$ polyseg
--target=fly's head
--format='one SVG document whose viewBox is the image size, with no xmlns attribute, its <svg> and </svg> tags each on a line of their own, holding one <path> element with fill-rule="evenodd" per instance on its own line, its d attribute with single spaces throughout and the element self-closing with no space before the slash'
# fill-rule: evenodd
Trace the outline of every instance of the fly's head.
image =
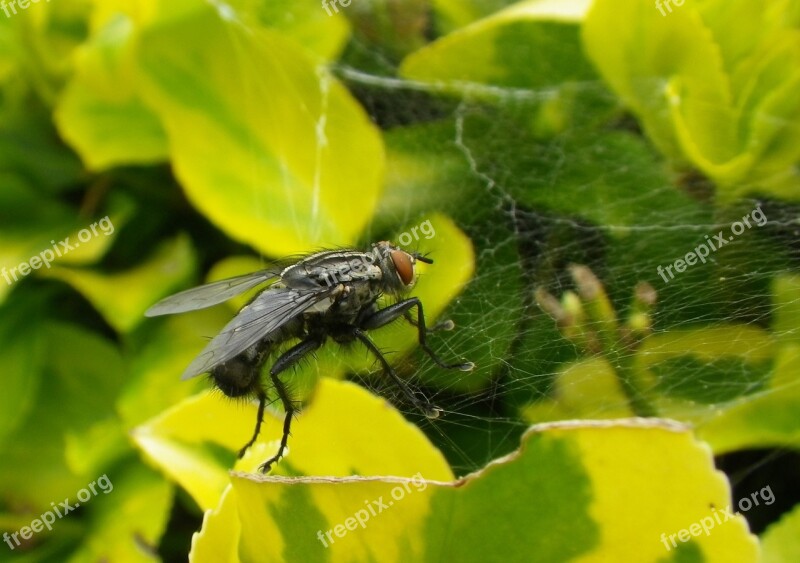
<svg viewBox="0 0 800 563">
<path fill-rule="evenodd" d="M 433 264 L 433 261 L 417 253 L 409 253 L 386 241 L 381 241 L 373 245 L 373 252 L 377 259 L 377 263 L 382 271 L 384 284 L 388 292 L 398 294 L 410 290 L 416 282 L 417 274 L 415 265 L 417 261 L 429 264 Z"/>
</svg>

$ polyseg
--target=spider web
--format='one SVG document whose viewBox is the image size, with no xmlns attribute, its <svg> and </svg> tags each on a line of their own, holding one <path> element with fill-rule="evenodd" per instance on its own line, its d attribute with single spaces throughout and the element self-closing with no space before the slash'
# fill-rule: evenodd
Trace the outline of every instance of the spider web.
<svg viewBox="0 0 800 563">
<path fill-rule="evenodd" d="M 351 376 L 387 398 L 422 429 L 445 454 L 457 475 L 464 475 L 517 448 L 521 434 L 536 420 L 558 420 L 562 388 L 574 388 L 582 402 L 575 417 L 589 419 L 653 414 L 696 423 L 712 420 L 733 403 L 744 404 L 790 387 L 769 387 L 770 360 L 746 361 L 749 356 L 718 352 L 701 358 L 696 344 L 688 356 L 675 356 L 659 368 L 655 397 L 668 397 L 680 406 L 672 410 L 637 404 L 621 366 L 635 362 L 647 335 L 610 355 L 567 338 L 540 304 L 543 291 L 558 302 L 567 295 L 587 297 L 573 266 L 584 265 L 608 297 L 618 329 L 644 304 L 633 297 L 643 293 L 652 335 L 684 333 L 711 338 L 714 330 L 736 325 L 769 335 L 777 312 L 771 286 L 776 276 L 793 268 L 798 258 L 796 208 L 762 198 L 747 199 L 721 211 L 714 203 L 714 185 L 691 171 L 674 172 L 600 80 L 531 89 L 461 83 L 457 93 L 442 91 L 442 87 L 400 78 L 392 58 L 358 37 L 330 72 L 345 84 L 384 132 L 388 155 L 388 179 L 377 216 L 362 238 L 363 245 L 388 236 L 401 226 L 419 223 L 438 211 L 453 218 L 475 247 L 476 274 L 441 318 L 453 318 L 456 330 L 432 334 L 429 341 L 441 358 L 474 360 L 479 367 L 471 374 L 442 370 L 418 350 L 393 363 L 408 382 L 445 411 L 439 419 L 425 420 L 375 367 L 370 376 Z M 735 499 L 760 488 L 790 453 L 781 449 L 736 453 L 717 460 L 733 479 Z M 730 237 L 732 224 L 759 208 L 769 222 L 746 229 L 706 259 L 665 281 L 657 268 L 669 266 L 721 231 Z M 616 392 L 590 397 L 592 373 L 579 371 L 565 378 L 567 368 L 598 358 L 619 369 Z M 540 130 L 530 126 L 537 116 L 546 123 L 547 110 L 566 94 L 573 100 L 566 126 Z M 403 178 L 397 169 L 412 160 L 434 185 Z M 418 250 L 435 257 L 449 252 L 434 239 L 420 241 Z M 582 330 L 603 334 L 608 322 L 586 318 Z M 777 493 L 776 511 L 794 505 L 792 492 Z M 324 112 L 317 130 L 319 148 L 326 144 Z M 757 342 L 748 354 L 767 356 L 768 336 L 761 347 Z"/>
<path fill-rule="evenodd" d="M 391 170 L 393 134 L 405 127 L 428 123 L 429 130 L 442 134 L 437 147 L 424 147 L 473 186 L 446 185 L 430 188 L 456 195 L 441 207 L 456 214 L 459 226 L 468 234 L 476 249 L 476 275 L 448 312 L 459 327 L 452 333 L 433 337 L 438 351 L 445 357 L 489 357 L 491 365 L 480 388 L 465 392 L 467 375 L 455 372 L 433 376 L 434 364 L 423 359 L 409 376 L 446 412 L 441 419 L 428 421 L 413 413 L 389 387 L 381 387 L 446 452 L 458 475 L 473 470 L 517 447 L 519 436 L 532 422 L 523 414 L 528 406 L 553 400 L 559 391 L 557 381 L 569 364 L 597 356 L 568 341 L 536 303 L 535 292 L 541 287 L 558 299 L 567 291 L 581 293 L 570 273 L 571 264 L 587 265 L 608 294 L 620 324 L 631 311 L 635 286 L 648 283 L 655 303 L 650 311 L 653 334 L 737 325 L 769 332 L 774 313 L 770 282 L 796 259 L 796 226 L 791 209 L 763 199 L 745 200 L 728 214 L 717 214 L 710 203 L 713 186 L 700 177 L 660 174 L 643 180 L 647 167 L 620 160 L 617 153 L 604 160 L 606 134 L 573 151 L 574 137 L 587 132 L 582 128 L 544 141 L 516 133 L 522 113 L 533 113 L 554 94 L 548 90 L 536 91 L 469 85 L 469 95 L 443 105 L 433 88 L 416 82 L 370 75 L 344 65 L 334 71 L 346 80 L 380 124 L 383 99 L 392 99 L 388 128 Z M 612 418 L 627 410 L 632 414 L 670 416 L 694 423 L 714 419 L 714 406 L 723 409 L 734 400 L 740 404 L 784 388 L 768 388 L 769 361 L 750 363 L 724 354 L 703 360 L 692 357 L 663 375 L 658 393 L 664 396 L 693 397 L 674 412 L 631 408 L 630 397 L 597 396 L 585 405 L 581 418 Z M 731 455 L 719 461 L 731 474 L 737 492 L 744 496 L 765 483 L 762 473 L 790 454 L 780 449 Z M 667 282 L 657 272 L 721 231 L 729 240 L 727 247 Z M 634 120 L 626 115 L 608 127 L 637 140 L 649 167 L 661 158 L 642 140 Z M 420 217 L 420 210 L 393 197 L 391 215 L 402 225 Z M 757 208 L 769 222 L 734 235 L 731 225 Z M 607 97 L 602 82 L 573 85 L 582 95 Z M 605 189 L 628 174 L 642 182 L 640 190 Z M 575 182 L 572 170 L 585 165 L 590 158 L 593 176 Z M 610 359 L 624 364 L 638 354 L 635 346 Z M 473 101 L 477 94 L 491 90 L 492 104 Z M 538 199 L 518 196 L 521 188 L 543 192 Z M 531 164 L 527 172 L 509 163 L 513 158 Z M 569 209 L 571 201 L 580 201 L 567 214 L 553 208 L 556 203 Z M 589 320 L 584 328 L 603 330 L 602 322 Z M 448 251 L 431 240 L 431 255 Z M 564 190 L 561 199 L 547 194 Z M 597 217 L 623 218 L 604 222 Z M 760 354 L 758 344 L 749 353 Z M 791 507 L 790 497 L 780 504 Z M 515 141 L 497 141 L 504 136 Z"/>
</svg>

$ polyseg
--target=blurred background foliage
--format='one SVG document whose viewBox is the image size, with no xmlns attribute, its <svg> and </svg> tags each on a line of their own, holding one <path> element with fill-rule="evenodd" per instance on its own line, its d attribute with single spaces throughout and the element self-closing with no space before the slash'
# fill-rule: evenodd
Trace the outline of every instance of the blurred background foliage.
<svg viewBox="0 0 800 563">
<path fill-rule="evenodd" d="M 111 561 L 182 560 L 207 561 L 426 560 L 493 561 L 796 561 L 800 550 L 800 455 L 800 277 L 797 273 L 800 187 L 800 3 L 796 0 L 661 0 L 401 0 L 291 0 L 61 0 L 29 2 L 0 3 L 0 368 L 0 529 L 18 535 L 44 512 L 106 474 L 114 486 L 47 529 L 0 546 L 0 561 Z M 443 372 L 415 350 L 415 330 L 399 322 L 374 334 L 401 374 L 445 411 L 442 420 L 427 421 L 405 403 L 362 349 L 328 346 L 286 378 L 294 394 L 309 405 L 294 425 L 289 454 L 267 479 L 252 474 L 280 436 L 280 413 L 271 411 L 253 451 L 237 462 L 235 453 L 251 434 L 255 406 L 225 399 L 201 379 L 179 382 L 181 371 L 243 304 L 243 300 L 186 315 L 146 320 L 144 310 L 172 291 L 254 270 L 284 256 L 399 237 L 428 220 L 436 235 L 411 237 L 410 248 L 431 254 L 416 288 L 431 321 L 445 313 L 457 329 L 431 337 L 440 355 L 476 362 L 472 374 Z M 669 550 L 659 540 L 767 486 L 775 495 L 729 524 Z M 408 499 L 328 547 L 316 537 L 417 474 L 430 484 L 405 489 Z M 657 272 L 748 215 L 754 223 L 709 257 L 667 281 Z M 755 208 L 768 220 L 756 225 Z"/>
</svg>

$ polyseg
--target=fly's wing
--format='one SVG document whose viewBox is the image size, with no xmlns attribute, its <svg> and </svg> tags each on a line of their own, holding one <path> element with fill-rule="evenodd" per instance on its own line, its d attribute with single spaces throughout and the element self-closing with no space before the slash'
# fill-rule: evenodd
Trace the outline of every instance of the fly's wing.
<svg viewBox="0 0 800 563">
<path fill-rule="evenodd" d="M 333 290 L 317 291 L 300 291 L 284 287 L 265 290 L 239 312 L 190 364 L 184 372 L 181 379 L 185 380 L 208 371 L 246 350 L 260 340 L 312 306 L 329 297 Z"/>
<path fill-rule="evenodd" d="M 151 307 L 145 312 L 145 316 L 149 317 L 186 312 L 206 308 L 223 302 L 279 275 L 282 269 L 276 267 L 215 282 L 186 290 L 165 298 Z"/>
</svg>

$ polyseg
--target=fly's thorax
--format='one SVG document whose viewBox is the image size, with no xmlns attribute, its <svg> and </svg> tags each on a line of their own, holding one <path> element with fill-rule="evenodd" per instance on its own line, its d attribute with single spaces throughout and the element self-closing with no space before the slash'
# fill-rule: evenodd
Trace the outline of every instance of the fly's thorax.
<svg viewBox="0 0 800 563">
<path fill-rule="evenodd" d="M 281 276 L 282 280 L 287 286 L 297 289 L 307 289 L 330 288 L 343 284 L 380 280 L 383 274 L 381 268 L 375 264 L 375 258 L 369 253 L 354 251 L 325 251 L 310 256 L 298 263 L 285 269 Z"/>
<path fill-rule="evenodd" d="M 292 289 L 315 290 L 322 288 L 330 289 L 340 285 L 367 283 L 371 286 L 377 285 L 380 291 L 397 295 L 411 289 L 416 281 L 416 262 L 419 256 L 405 251 L 387 241 L 382 241 L 372 245 L 371 249 L 366 252 L 351 250 L 324 251 L 309 256 L 297 263 L 286 268 L 281 274 L 281 282 Z"/>
<path fill-rule="evenodd" d="M 334 287 L 329 296 L 318 304 L 306 310 L 305 314 L 307 317 L 321 314 L 330 319 L 335 319 L 338 324 L 354 322 L 365 308 L 373 304 L 382 294 L 382 286 L 374 280 L 357 280 L 344 284 L 340 284 Z"/>
</svg>

